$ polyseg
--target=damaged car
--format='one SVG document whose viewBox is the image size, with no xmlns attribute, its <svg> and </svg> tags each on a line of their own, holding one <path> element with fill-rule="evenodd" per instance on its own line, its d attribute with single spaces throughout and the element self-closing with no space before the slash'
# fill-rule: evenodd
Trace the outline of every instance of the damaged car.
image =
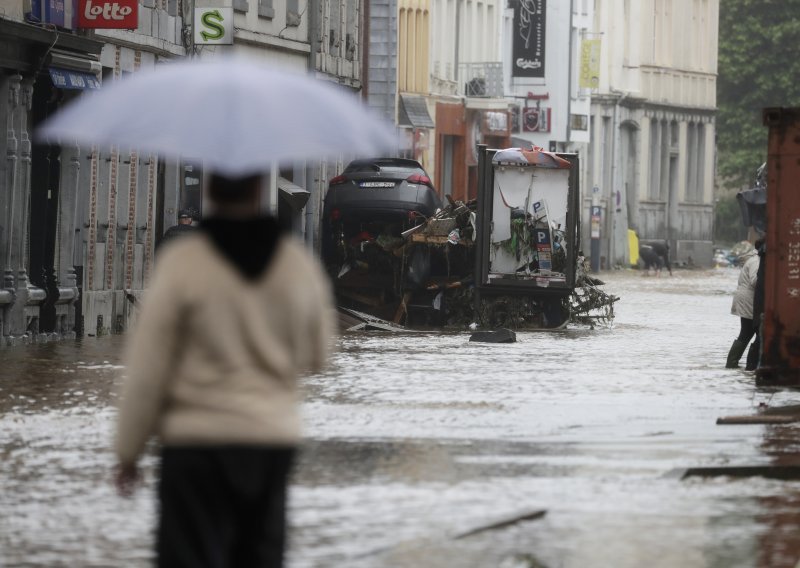
<svg viewBox="0 0 800 568">
<path fill-rule="evenodd" d="M 323 207 L 322 238 L 323 255 L 326 260 L 342 260 L 348 243 L 376 238 L 380 235 L 399 239 L 402 232 L 423 222 L 441 208 L 442 202 L 429 176 L 420 163 L 414 160 L 399 158 L 356 159 L 348 164 L 342 173 L 330 180 Z"/>
<path fill-rule="evenodd" d="M 393 303 L 393 292 L 399 293 L 404 284 L 398 281 L 403 271 L 403 256 L 391 254 L 405 245 L 402 233 L 425 222 L 441 209 L 442 202 L 428 174 L 418 161 L 400 158 L 357 159 L 349 163 L 341 174 L 330 180 L 324 203 L 321 230 L 322 259 L 332 277 L 340 284 L 350 283 L 338 288 L 340 301 L 347 301 L 343 296 L 354 296 L 358 303 L 376 306 Z M 412 269 L 410 278 L 416 274 Z M 420 258 L 414 261 L 419 266 Z"/>
</svg>

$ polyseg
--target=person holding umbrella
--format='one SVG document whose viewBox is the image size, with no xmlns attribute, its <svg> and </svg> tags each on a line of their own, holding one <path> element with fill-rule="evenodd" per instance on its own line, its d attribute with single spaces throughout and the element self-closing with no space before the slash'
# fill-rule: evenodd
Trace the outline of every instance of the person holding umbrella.
<svg viewBox="0 0 800 568">
<path fill-rule="evenodd" d="M 45 122 L 35 135 L 41 142 L 130 147 L 175 161 L 186 155 L 203 162 L 204 171 L 213 171 L 207 193 L 212 215 L 201 222 L 199 229 L 160 251 L 126 354 L 128 376 L 124 383 L 115 442 L 117 461 L 116 484 L 121 494 L 130 495 L 138 476 L 137 462 L 151 436 L 161 442 L 160 515 L 157 544 L 160 567 L 282 566 L 287 474 L 300 435 L 295 381 L 302 372 L 318 370 L 324 366 L 335 323 L 330 286 L 319 263 L 299 244 L 280 232 L 276 219 L 261 217 L 260 173 L 280 163 L 322 159 L 344 153 L 371 155 L 397 151 L 399 143 L 395 126 L 374 115 L 356 96 L 307 74 L 287 72 L 247 58 L 217 57 L 168 64 L 106 85 L 92 95 L 78 98 Z"/>
<path fill-rule="evenodd" d="M 259 175 L 233 179 L 212 175 L 208 193 L 215 215 L 202 221 L 197 231 L 173 242 L 157 260 L 153 277 L 126 352 L 127 377 L 123 387 L 115 446 L 118 463 L 116 482 L 121 495 L 130 495 L 138 476 L 137 463 L 152 435 L 162 443 L 159 489 L 160 515 L 157 536 L 158 566 L 173 567 L 282 567 L 285 536 L 285 504 L 289 469 L 300 436 L 296 384 L 299 373 L 319 371 L 326 361 L 336 321 L 328 281 L 322 269 L 301 244 L 283 234 L 275 218 L 259 216 Z"/>
</svg>

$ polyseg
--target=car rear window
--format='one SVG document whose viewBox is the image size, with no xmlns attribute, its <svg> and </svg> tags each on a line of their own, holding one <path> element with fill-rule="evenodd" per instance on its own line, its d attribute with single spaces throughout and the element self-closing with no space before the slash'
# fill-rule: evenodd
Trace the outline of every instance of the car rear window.
<svg viewBox="0 0 800 568">
<path fill-rule="evenodd" d="M 409 175 L 414 172 L 421 173 L 421 171 L 415 168 L 384 166 L 380 166 L 380 172 L 388 174 L 405 175 Z"/>
<path fill-rule="evenodd" d="M 422 168 L 406 163 L 399 163 L 388 160 L 386 161 L 364 162 L 354 163 L 350 163 L 346 168 L 343 173 L 362 173 L 379 172 L 391 175 L 407 176 L 413 173 L 418 173 L 423 175 L 427 175 Z"/>
<path fill-rule="evenodd" d="M 353 173 L 372 172 L 376 172 L 381 170 L 377 165 L 371 164 L 350 164 L 344 171 L 344 173 Z"/>
</svg>

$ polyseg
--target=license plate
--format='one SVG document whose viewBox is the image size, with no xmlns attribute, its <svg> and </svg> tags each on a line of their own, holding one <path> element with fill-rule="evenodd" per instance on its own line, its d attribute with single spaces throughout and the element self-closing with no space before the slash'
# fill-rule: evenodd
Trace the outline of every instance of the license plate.
<svg viewBox="0 0 800 568">
<path fill-rule="evenodd" d="M 365 182 L 360 182 L 360 187 L 373 188 L 385 188 L 394 187 L 396 183 L 392 182 L 367 181 Z"/>
</svg>

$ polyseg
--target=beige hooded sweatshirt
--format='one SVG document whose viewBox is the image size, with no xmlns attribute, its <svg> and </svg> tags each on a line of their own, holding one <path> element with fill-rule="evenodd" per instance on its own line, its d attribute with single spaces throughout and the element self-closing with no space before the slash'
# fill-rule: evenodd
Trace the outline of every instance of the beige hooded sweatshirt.
<svg viewBox="0 0 800 568">
<path fill-rule="evenodd" d="M 319 371 L 326 362 L 335 328 L 336 318 L 328 280 L 315 258 L 290 237 L 280 237 L 269 265 L 257 278 L 245 278 L 204 233 L 199 231 L 161 250 L 126 352 L 127 377 L 124 382 L 115 447 L 120 464 L 135 464 L 149 438 L 155 434 L 163 445 L 294 445 L 299 441 L 300 429 L 296 382 L 299 373 Z"/>
</svg>

